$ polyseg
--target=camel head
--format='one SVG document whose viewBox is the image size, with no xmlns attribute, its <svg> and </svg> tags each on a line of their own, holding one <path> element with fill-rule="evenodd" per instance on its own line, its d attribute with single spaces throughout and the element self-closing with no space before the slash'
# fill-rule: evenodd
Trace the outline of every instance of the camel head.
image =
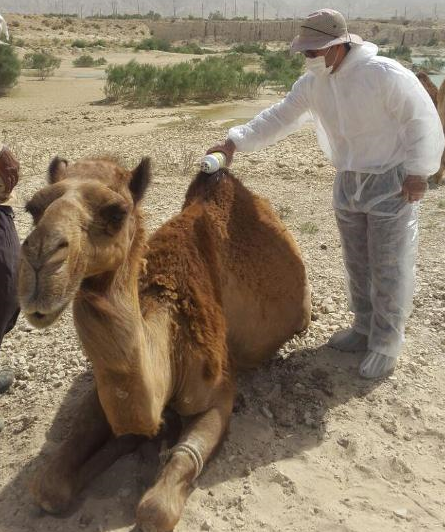
<svg viewBox="0 0 445 532">
<path fill-rule="evenodd" d="M 21 307 L 28 320 L 36 327 L 43 328 L 53 323 L 73 299 L 79 289 L 88 279 L 112 277 L 118 268 L 125 263 L 132 245 L 139 218 L 138 205 L 150 181 L 150 161 L 144 158 L 133 171 L 125 170 L 112 158 L 83 159 L 70 166 L 65 160 L 55 158 L 50 164 L 48 172 L 48 185 L 36 193 L 25 208 L 33 216 L 34 228 L 23 244 L 19 280 L 19 298 Z"/>
</svg>

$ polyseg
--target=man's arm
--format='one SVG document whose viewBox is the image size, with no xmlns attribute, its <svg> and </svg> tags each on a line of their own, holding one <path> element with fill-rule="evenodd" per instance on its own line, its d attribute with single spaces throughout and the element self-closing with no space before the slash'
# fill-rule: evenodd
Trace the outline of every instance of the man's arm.
<svg viewBox="0 0 445 532">
<path fill-rule="evenodd" d="M 229 130 L 228 137 L 224 143 L 213 147 L 207 152 L 224 151 L 229 165 L 235 151 L 252 152 L 273 144 L 295 131 L 311 118 L 308 101 L 305 95 L 307 82 L 306 76 L 302 76 L 295 84 L 283 100 L 260 113 L 245 125 L 233 127 Z"/>
<path fill-rule="evenodd" d="M 442 155 L 445 145 L 442 123 L 431 99 L 417 78 L 413 75 L 406 75 L 394 71 L 388 73 L 383 85 L 386 92 L 386 104 L 388 111 L 398 120 L 407 155 L 404 165 L 407 175 L 403 188 L 403 194 L 407 201 L 416 201 L 422 198 L 427 187 L 426 182 L 428 176 L 434 174 L 439 168 Z"/>
</svg>

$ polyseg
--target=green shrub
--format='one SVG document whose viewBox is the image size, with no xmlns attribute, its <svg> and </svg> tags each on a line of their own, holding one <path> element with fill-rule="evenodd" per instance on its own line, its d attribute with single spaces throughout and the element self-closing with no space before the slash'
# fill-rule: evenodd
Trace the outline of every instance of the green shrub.
<svg viewBox="0 0 445 532">
<path fill-rule="evenodd" d="M 411 62 L 411 56 L 412 50 L 408 46 L 400 45 L 389 49 L 387 52 L 381 51 L 378 52 L 378 55 L 400 60 L 404 60 L 410 62 Z"/>
<path fill-rule="evenodd" d="M 171 48 L 171 51 L 175 53 L 191 54 L 200 55 L 207 54 L 211 54 L 216 53 L 210 49 L 202 48 L 196 43 L 192 42 L 193 43 L 187 43 L 181 46 Z"/>
<path fill-rule="evenodd" d="M 437 38 L 438 37 L 432 36 L 434 37 L 431 37 L 427 44 L 427 46 L 431 47 L 438 46 L 439 42 Z"/>
<path fill-rule="evenodd" d="M 274 85 L 280 90 L 286 91 L 290 90 L 292 86 L 302 73 L 304 65 L 304 56 L 301 54 L 295 54 L 291 55 L 288 51 L 279 51 L 277 52 L 267 52 L 262 59 L 262 64 L 264 71 L 266 80 L 270 81 Z"/>
<path fill-rule="evenodd" d="M 418 65 L 417 66 L 418 69 L 422 70 L 426 70 L 427 72 L 436 71 L 442 71 L 445 66 L 445 60 L 440 59 L 435 57 L 429 57 L 423 61 L 420 66 Z"/>
<path fill-rule="evenodd" d="M 60 67 L 61 60 L 50 53 L 43 51 L 41 52 L 36 52 L 25 54 L 22 64 L 23 68 L 36 70 L 38 77 L 42 80 L 46 79 L 48 76 L 52 76 L 55 70 Z"/>
<path fill-rule="evenodd" d="M 159 39 L 154 37 L 150 38 L 147 38 L 136 44 L 135 50 L 152 50 L 167 51 L 165 52 L 171 51 L 172 46 L 169 42 L 163 39 Z"/>
<path fill-rule="evenodd" d="M 95 59 L 90 55 L 84 54 L 77 58 L 73 61 L 73 66 L 78 67 L 83 67 L 85 68 L 105 65 L 107 63 L 106 59 L 102 57 L 97 59 Z"/>
<path fill-rule="evenodd" d="M 84 48 L 86 48 L 88 45 L 87 41 L 86 41 L 82 39 L 76 39 L 72 42 L 71 47 Z"/>
<path fill-rule="evenodd" d="M 94 58 L 90 55 L 81 55 L 73 61 L 73 66 L 78 67 L 93 67 L 95 62 Z"/>
<path fill-rule="evenodd" d="M 253 72 L 245 72 L 241 63 L 237 63 L 232 59 L 217 57 L 208 57 L 202 61 L 186 62 L 175 65 L 163 67 L 158 67 L 148 64 L 142 64 L 132 61 L 126 65 L 115 65 L 108 67 L 105 91 L 106 95 L 110 100 L 123 101 L 140 105 L 172 105 L 187 101 L 211 102 L 232 98 L 254 97 L 265 78 L 261 75 Z"/>
<path fill-rule="evenodd" d="M 236 45 L 232 46 L 230 51 L 236 53 L 253 54 L 264 55 L 267 51 L 267 47 L 262 43 L 258 43 L 255 42 L 251 43 L 243 43 Z"/>
<path fill-rule="evenodd" d="M 0 93 L 3 93 L 14 86 L 17 82 L 21 70 L 20 61 L 13 47 L 11 46 L 0 45 Z"/>
</svg>

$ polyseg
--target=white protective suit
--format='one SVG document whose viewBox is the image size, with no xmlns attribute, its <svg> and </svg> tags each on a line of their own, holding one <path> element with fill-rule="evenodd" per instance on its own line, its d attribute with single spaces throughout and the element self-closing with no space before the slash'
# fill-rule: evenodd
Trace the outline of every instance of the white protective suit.
<svg viewBox="0 0 445 532">
<path fill-rule="evenodd" d="M 354 330 L 368 337 L 368 350 L 390 357 L 397 357 L 403 341 L 405 321 L 411 310 L 418 229 L 417 223 L 418 203 L 407 203 L 400 194 L 406 175 L 430 176 L 438 170 L 444 146 L 444 136 L 440 119 L 429 96 L 414 74 L 393 60 L 377 55 L 378 47 L 366 42 L 362 45 L 353 45 L 335 73 L 315 75 L 306 72 L 282 101 L 262 112 L 247 124 L 231 128 L 228 135 L 239 151 L 255 151 L 274 143 L 297 129 L 308 120 L 314 120 L 320 146 L 337 171 L 333 194 L 333 203 L 341 237 L 348 284 L 350 305 L 355 314 Z"/>
<path fill-rule="evenodd" d="M 7 41 L 9 41 L 9 33 L 7 24 L 4 18 L 3 18 L 1 14 L 0 15 L 0 37 L 4 36 Z M 2 42 L 1 40 L 0 38 L 0 42 Z"/>
</svg>

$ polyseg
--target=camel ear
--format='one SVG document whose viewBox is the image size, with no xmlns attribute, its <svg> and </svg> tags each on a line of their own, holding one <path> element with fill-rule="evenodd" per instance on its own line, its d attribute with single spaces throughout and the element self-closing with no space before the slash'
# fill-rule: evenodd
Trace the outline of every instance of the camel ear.
<svg viewBox="0 0 445 532">
<path fill-rule="evenodd" d="M 52 184 L 56 183 L 62 180 L 66 177 L 66 169 L 68 165 L 68 161 L 60 158 L 57 155 L 51 162 L 48 169 L 48 183 Z"/>
<path fill-rule="evenodd" d="M 151 180 L 151 162 L 149 158 L 143 157 L 139 165 L 132 171 L 132 176 L 129 184 L 129 188 L 132 194 L 134 203 L 138 203 L 142 198 Z"/>
</svg>

